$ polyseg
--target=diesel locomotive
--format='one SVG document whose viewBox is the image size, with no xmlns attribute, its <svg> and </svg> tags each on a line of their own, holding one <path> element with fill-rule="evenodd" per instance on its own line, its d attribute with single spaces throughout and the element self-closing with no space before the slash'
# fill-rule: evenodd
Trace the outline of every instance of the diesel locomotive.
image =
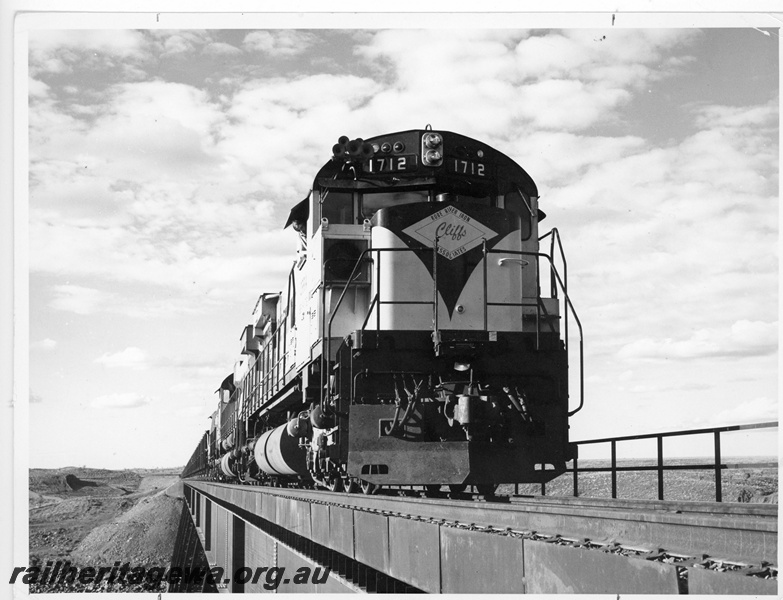
<svg viewBox="0 0 783 600">
<path fill-rule="evenodd" d="M 456 493 L 473 484 L 480 493 L 492 494 L 500 483 L 546 482 L 563 473 L 576 451 L 568 436 L 568 419 L 583 405 L 581 327 L 568 297 L 564 255 L 556 228 L 541 236 L 538 225 L 544 218 L 536 185 L 526 171 L 507 156 L 477 139 L 428 127 L 367 138 L 339 138 L 330 159 L 317 173 L 308 196 L 292 208 L 286 225 L 298 233 L 298 250 L 283 291 L 262 293 L 242 334 L 239 360 L 217 390 L 220 402 L 182 476 L 263 485 L 303 486 L 372 493 L 381 486 L 447 486 Z M 576 409 L 569 410 L 569 320 L 577 323 L 580 397 Z"/>
</svg>

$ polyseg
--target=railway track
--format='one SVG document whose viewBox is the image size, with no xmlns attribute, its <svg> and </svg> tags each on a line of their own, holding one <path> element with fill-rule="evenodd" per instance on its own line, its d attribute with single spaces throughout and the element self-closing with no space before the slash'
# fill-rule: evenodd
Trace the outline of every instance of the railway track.
<svg viewBox="0 0 783 600">
<path fill-rule="evenodd" d="M 558 593 L 777 594 L 777 518 L 775 506 L 528 496 L 482 497 L 474 495 L 427 497 L 410 489 L 375 495 L 242 485 L 185 480 L 185 496 L 197 527 L 217 541 L 217 548 L 202 537 L 211 564 L 234 565 L 257 547 L 267 547 L 264 564 L 289 565 L 303 563 L 336 568 L 336 584 L 343 592 L 364 581 L 368 591 L 422 591 L 438 593 Z"/>
<path fill-rule="evenodd" d="M 582 548 L 621 553 L 657 560 L 731 570 L 760 571 L 766 577 L 777 575 L 777 505 L 741 504 L 521 496 L 505 496 L 486 498 L 469 494 L 435 497 L 422 497 L 405 490 L 406 495 L 391 494 L 370 496 L 326 491 L 259 487 L 211 483 L 224 488 L 275 495 L 279 497 L 399 518 L 430 521 L 444 526 L 485 532 L 492 535 L 522 537 Z"/>
</svg>

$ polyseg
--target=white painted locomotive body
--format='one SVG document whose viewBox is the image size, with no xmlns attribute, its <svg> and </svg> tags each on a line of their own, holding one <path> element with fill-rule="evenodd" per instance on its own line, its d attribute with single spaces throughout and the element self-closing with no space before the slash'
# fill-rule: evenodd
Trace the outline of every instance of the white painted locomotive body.
<svg viewBox="0 0 783 600">
<path fill-rule="evenodd" d="M 311 477 L 320 483 L 369 474 L 369 480 L 402 482 L 376 457 L 408 435 L 394 429 L 398 416 L 388 398 L 401 396 L 397 386 L 421 376 L 419 366 L 430 382 L 458 377 L 449 370 L 471 360 L 491 393 L 464 388 L 459 412 L 449 403 L 460 394 L 429 386 L 430 404 L 444 403 L 441 412 L 419 416 L 440 423 L 448 414 L 448 431 L 440 436 L 441 443 L 461 443 L 463 426 L 471 452 L 486 452 L 469 444 L 478 427 L 466 415 L 478 407 L 486 420 L 485 439 L 501 439 L 502 419 L 483 406 L 506 404 L 513 415 L 513 435 L 539 435 L 540 426 L 528 421 L 523 386 L 529 385 L 533 411 L 556 434 L 546 442 L 520 442 L 516 449 L 504 448 L 514 468 L 532 481 L 549 454 L 559 466 L 571 451 L 567 442 L 567 357 L 560 339 L 563 296 L 558 299 L 552 257 L 540 253 L 538 193 L 534 182 L 515 162 L 488 146 L 457 134 L 417 130 L 377 137 L 350 151 L 335 145 L 335 158 L 319 171 L 310 194 L 292 210 L 289 222 L 299 234 L 299 248 L 286 285 L 280 292 L 262 294 L 241 337 L 240 358 L 219 388 L 220 403 L 213 417 L 206 459 L 226 478 Z M 377 380 L 353 371 L 354 358 L 384 374 Z M 423 359 L 420 366 L 392 353 L 398 342 Z M 442 483 L 458 483 L 478 476 L 461 471 Z M 486 474 L 487 481 L 509 480 L 510 472 Z M 531 372 L 517 371 L 515 357 L 523 357 Z M 370 424 L 358 435 L 347 431 L 366 419 Z M 356 390 L 363 386 L 377 395 L 369 400 Z"/>
</svg>

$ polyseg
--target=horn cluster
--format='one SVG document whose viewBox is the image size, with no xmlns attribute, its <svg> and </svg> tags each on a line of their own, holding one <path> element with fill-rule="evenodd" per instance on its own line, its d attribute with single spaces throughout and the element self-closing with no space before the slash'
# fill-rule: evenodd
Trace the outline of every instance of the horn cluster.
<svg viewBox="0 0 783 600">
<path fill-rule="evenodd" d="M 334 145 L 332 149 L 333 153 L 333 160 L 351 161 L 358 160 L 362 161 L 372 158 L 375 153 L 373 145 L 365 141 L 361 138 L 357 138 L 353 140 L 349 140 L 348 136 L 342 136 L 338 139 L 338 143 Z"/>
</svg>

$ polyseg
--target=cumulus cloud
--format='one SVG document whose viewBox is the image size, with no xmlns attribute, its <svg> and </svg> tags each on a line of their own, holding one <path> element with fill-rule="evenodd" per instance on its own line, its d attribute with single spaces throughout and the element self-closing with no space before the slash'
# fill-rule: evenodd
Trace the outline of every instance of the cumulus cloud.
<svg viewBox="0 0 783 600">
<path fill-rule="evenodd" d="M 46 338 L 30 344 L 31 349 L 36 349 L 48 351 L 55 349 L 57 346 L 57 342 L 50 338 Z"/>
<path fill-rule="evenodd" d="M 113 295 L 93 288 L 70 284 L 53 286 L 54 298 L 49 305 L 51 308 L 83 315 L 91 314 L 98 311 L 112 300 Z"/>
<path fill-rule="evenodd" d="M 692 356 L 767 355 L 777 348 L 766 335 L 752 343 L 741 337 L 742 323 L 735 325 L 735 334 L 725 316 L 732 313 L 735 321 L 767 323 L 772 332 L 777 315 L 778 244 L 777 145 L 774 130 L 776 103 L 737 108 L 714 105 L 689 108 L 695 116 L 709 114 L 709 119 L 678 140 L 657 147 L 637 138 L 596 138 L 569 134 L 550 137 L 540 132 L 535 139 L 554 146 L 533 157 L 530 169 L 542 184 L 542 207 L 566 237 L 564 241 L 569 259 L 570 289 L 588 331 L 594 331 L 590 351 L 615 355 L 623 347 L 623 356 Z M 594 153 L 607 159 L 593 162 L 588 158 Z M 755 122 L 756 127 L 744 127 L 744 122 Z"/>
<path fill-rule="evenodd" d="M 186 30 L 150 30 L 144 33 L 153 40 L 152 44 L 162 58 L 169 58 L 182 59 L 187 53 L 194 53 L 214 42 L 212 37 L 208 31 L 200 30 Z"/>
<path fill-rule="evenodd" d="M 30 70 L 32 74 L 49 73 L 62 74 L 71 72 L 76 67 L 109 68 L 118 67 L 118 60 L 143 59 L 146 55 L 147 45 L 143 32 L 125 29 L 117 30 L 82 30 L 77 33 L 67 30 L 46 29 L 30 31 L 29 58 Z"/>
<path fill-rule="evenodd" d="M 243 52 L 238 48 L 227 43 L 213 42 L 204 47 L 202 51 L 203 54 L 222 56 L 225 55 L 233 55 L 240 54 Z"/>
<path fill-rule="evenodd" d="M 721 411 L 715 414 L 711 421 L 715 423 L 724 424 L 730 424 L 753 423 L 778 420 L 779 411 L 778 402 L 766 397 L 761 397 L 748 400 L 741 399 L 737 405 L 732 408 Z"/>
<path fill-rule="evenodd" d="M 110 368 L 121 368 L 144 369 L 148 367 L 146 354 L 139 347 L 129 347 L 119 352 L 111 354 L 105 353 L 94 361 L 95 362 Z"/>
<path fill-rule="evenodd" d="M 623 346 L 618 353 L 620 358 L 661 360 L 701 358 L 706 357 L 737 357 L 766 355 L 777 351 L 778 333 L 777 322 L 771 323 L 741 320 L 736 322 L 728 329 L 700 329 L 687 338 L 679 340 L 671 338 L 658 339 L 644 338 Z"/>
<path fill-rule="evenodd" d="M 255 31 L 246 35 L 243 41 L 243 47 L 249 51 L 258 52 L 277 57 L 290 57 L 306 52 L 317 38 L 312 34 L 305 31 L 295 30 L 276 30 L 272 31 Z"/>
<path fill-rule="evenodd" d="M 87 125 L 62 116 L 61 109 L 55 105 L 42 106 L 38 112 L 41 120 L 33 123 L 31 135 L 36 151 L 32 156 L 33 160 L 65 161 L 74 154 L 69 149 L 78 148 L 80 156 L 93 162 L 85 167 L 83 161 L 72 161 L 81 177 L 97 178 L 98 182 L 131 179 L 140 183 L 193 176 L 202 180 L 210 170 L 215 177 L 220 161 L 211 154 L 213 132 L 223 117 L 219 107 L 208 99 L 205 92 L 184 84 L 152 81 L 120 84 L 110 88 L 111 99 L 96 121 Z"/>
<path fill-rule="evenodd" d="M 84 177 L 133 180 L 138 182 L 180 179 L 190 176 L 203 180 L 210 170 L 218 168 L 220 162 L 211 152 L 215 135 L 225 117 L 219 104 L 211 100 L 206 92 L 186 84 L 158 81 L 145 81 L 111 85 L 91 103 L 98 118 L 91 122 L 84 122 L 68 114 L 74 101 L 55 102 L 50 98 L 32 105 L 30 129 L 33 169 L 38 161 L 82 169 L 73 173 Z M 213 178 L 218 174 L 213 170 Z"/>
<path fill-rule="evenodd" d="M 150 403 L 151 399 L 136 393 L 113 393 L 96 397 L 91 403 L 91 407 L 99 409 L 128 409 L 143 406 Z"/>
<path fill-rule="evenodd" d="M 605 59 L 608 51 L 593 48 L 588 36 L 551 33 L 533 38 L 526 32 L 460 30 L 456 38 L 452 32 L 406 30 L 363 35 L 355 52 L 378 70 L 378 77 L 330 74 L 255 79 L 239 82 L 231 96 L 217 97 L 188 84 L 152 80 L 111 85 L 96 100 L 93 123 L 85 124 L 63 110 L 68 102 L 41 101 L 32 112 L 31 143 L 34 149 L 31 188 L 33 220 L 31 266 L 34 271 L 107 277 L 214 293 L 206 297 L 216 300 L 233 274 L 269 273 L 252 257 L 288 238 L 272 233 L 253 238 L 251 230 L 267 228 L 306 192 L 313 174 L 337 136 L 348 132 L 335 124 L 352 122 L 357 130 L 395 129 L 424 106 L 450 117 L 437 125 L 479 136 L 486 134 L 504 150 L 528 153 L 537 136 L 553 150 L 538 155 L 572 158 L 549 161 L 548 166 L 559 165 L 560 173 L 586 171 L 636 149 L 642 142 L 637 138 L 593 138 L 564 133 L 544 139 L 541 134 L 515 135 L 532 124 L 544 127 L 543 115 L 559 114 L 578 128 L 595 121 L 611 107 L 626 101 L 621 86 L 639 73 L 596 74 L 585 56 Z M 204 31 L 154 31 L 124 43 L 140 52 L 144 39 L 164 54 L 231 50 Z M 288 55 L 309 49 L 318 39 L 315 33 L 297 30 L 250 32 L 243 41 L 245 49 Z M 663 50 L 689 34 L 647 32 L 632 40 L 622 65 L 652 64 Z M 559 46 L 563 64 L 575 67 L 576 78 L 535 63 L 530 45 L 546 42 Z M 275 280 L 286 270 L 291 250 L 287 249 L 271 262 Z M 68 161 L 71 148 L 80 148 L 79 155 Z M 426 70 L 420 59 L 422 51 L 428 58 Z M 613 86 L 594 87 L 610 79 Z M 80 47 L 77 41 L 61 47 Z"/>
<path fill-rule="evenodd" d="M 237 121 L 236 129 L 227 125 L 230 116 L 203 90 L 184 84 L 155 81 L 112 85 L 109 106 L 90 126 L 61 113 L 58 103 L 48 101 L 36 107 L 31 132 L 34 159 L 31 168 L 31 270 L 75 276 L 95 275 L 115 280 L 149 283 L 174 288 L 192 296 L 191 301 L 147 302 L 132 307 L 120 297 L 108 305 L 109 296 L 94 290 L 60 287 L 53 307 L 85 313 L 99 309 L 125 313 L 163 314 L 178 309 L 190 314 L 211 303 L 221 302 L 233 292 L 225 285 L 249 285 L 251 279 L 282 278 L 292 256 L 296 239 L 282 230 L 283 216 L 275 218 L 275 199 L 288 192 L 288 205 L 295 203 L 310 184 L 291 163 L 280 166 L 277 151 L 252 136 L 239 142 L 232 136 L 249 124 Z M 259 261 L 254 258 L 265 251 L 269 261 Z"/>
<path fill-rule="evenodd" d="M 748 108 L 735 106 L 709 105 L 695 108 L 696 124 L 702 128 L 715 128 L 737 130 L 741 131 L 748 127 L 762 127 L 771 128 L 777 126 L 777 106 L 773 103 L 766 105 Z"/>
<path fill-rule="evenodd" d="M 410 115 L 439 114 L 437 126 L 484 138 L 524 164 L 542 186 L 544 209 L 565 229 L 577 232 L 576 244 L 601 237 L 600 255 L 588 252 L 579 270 L 581 279 L 602 289 L 621 273 L 635 280 L 677 270 L 677 276 L 688 276 L 688 269 L 717 277 L 716 270 L 776 272 L 775 251 L 759 256 L 738 241 L 746 227 L 760 227 L 759 235 L 775 244 L 776 226 L 757 222 L 755 217 L 769 213 L 768 200 L 774 197 L 777 149 L 773 135 L 778 104 L 745 108 L 694 104 L 694 123 L 701 129 L 680 143 L 655 148 L 638 135 L 594 135 L 596 124 L 614 119 L 618 109 L 649 82 L 675 74 L 689 59 L 669 55 L 702 35 L 689 30 L 526 32 L 503 30 L 385 30 L 356 36 L 355 54 L 373 71 L 373 77 L 327 73 L 235 80 L 231 94 L 217 96 L 193 85 L 156 80 L 109 85 L 95 101 L 96 120 L 89 125 L 72 116 L 40 85 L 34 93 L 42 98 L 31 111 L 33 271 L 96 276 L 195 290 L 215 300 L 240 273 L 261 277 L 270 273 L 252 257 L 286 248 L 273 258 L 273 279 L 285 272 L 291 251 L 284 235 L 267 231 L 281 224 L 286 208 L 304 195 L 336 136 L 420 126 Z M 295 30 L 250 32 L 242 47 L 281 52 L 309 49 L 319 39 L 314 32 Z M 153 31 L 143 34 L 160 52 L 221 48 L 212 34 L 201 31 Z M 115 54 L 142 47 L 142 38 L 118 39 Z M 621 253 L 631 242 L 650 250 L 628 259 Z M 83 43 L 62 39 L 63 52 Z M 721 254 L 720 265 L 704 258 Z M 696 296 L 698 292 L 686 286 L 681 293 Z M 700 243 L 688 244 L 687 230 Z M 726 294 L 729 277 L 718 284 Z M 618 300 L 617 311 L 629 308 Z"/>
<path fill-rule="evenodd" d="M 371 78 L 348 75 L 319 74 L 305 77 L 255 79 L 245 82 L 237 91 L 227 112 L 228 124 L 222 131 L 222 138 L 219 144 L 220 151 L 231 157 L 232 166 L 251 176 L 258 188 L 273 197 L 301 198 L 309 188 L 312 177 L 328 158 L 327 154 L 338 137 L 345 132 L 345 124 L 357 120 L 359 108 L 368 102 L 381 87 Z"/>
<path fill-rule="evenodd" d="M 641 89 L 652 81 L 674 74 L 676 67 L 661 59 L 665 53 L 693 38 L 695 34 L 685 30 L 651 31 L 613 31 L 603 43 L 595 42 L 603 33 L 589 31 L 547 32 L 538 35 L 510 30 L 385 30 L 375 34 L 365 46 L 356 50 L 383 74 L 393 73 L 392 85 L 372 99 L 376 118 L 400 123 L 409 115 L 421 114 L 424 106 L 427 114 L 446 115 L 451 122 L 433 124 L 438 129 L 452 128 L 482 137 L 495 136 L 513 140 L 517 131 L 527 137 L 528 132 L 536 129 L 581 131 L 601 123 L 611 122 L 617 118 L 616 110 L 631 100 L 633 90 Z"/>
<path fill-rule="evenodd" d="M 50 91 L 50 87 L 45 83 L 39 80 L 31 78 L 28 78 L 28 95 L 32 98 L 47 98 Z"/>
<path fill-rule="evenodd" d="M 30 38 L 30 49 L 33 54 L 40 52 L 60 53 L 68 49 L 87 49 L 97 52 L 103 52 L 125 57 L 135 55 L 144 44 L 144 35 L 140 31 L 128 29 L 114 29 L 110 30 L 88 29 L 76 31 L 68 30 L 48 29 L 44 30 L 32 30 Z"/>
<path fill-rule="evenodd" d="M 694 30 L 654 29 L 641 31 L 637 30 L 588 30 L 576 29 L 530 36 L 520 41 L 515 50 L 520 74 L 526 79 L 574 79 L 597 82 L 607 87 L 644 89 L 649 81 L 669 76 L 687 59 L 687 55 L 675 58 L 663 57 L 674 49 L 694 40 L 700 33 Z"/>
<path fill-rule="evenodd" d="M 150 290 L 145 294 L 135 293 L 132 297 L 120 296 L 81 286 L 55 286 L 57 297 L 51 304 L 52 308 L 85 314 L 102 311 L 136 316 L 174 314 L 193 314 L 223 303 L 237 293 L 258 294 L 258 281 L 264 281 L 271 291 L 276 291 L 283 283 L 292 263 L 296 243 L 294 234 L 283 229 L 265 234 L 253 231 L 254 224 L 261 222 L 250 209 L 249 214 L 239 209 L 236 215 L 249 215 L 232 230 L 230 223 L 225 223 L 225 236 L 221 235 L 221 223 L 226 214 L 212 222 L 195 223 L 189 219 L 176 224 L 176 211 L 171 214 L 172 229 L 161 234 L 172 236 L 181 230 L 186 239 L 154 240 L 120 227 L 110 229 L 38 222 L 31 226 L 31 235 L 48 241 L 31 255 L 31 267 L 34 271 L 79 277 L 99 276 L 108 280 L 156 286 L 158 290 Z M 145 235 L 154 236 L 152 232 L 164 225 L 165 220 L 151 227 Z M 176 290 L 174 297 L 162 290 Z M 192 229 L 187 230 L 187 222 L 192 223 Z"/>
</svg>

